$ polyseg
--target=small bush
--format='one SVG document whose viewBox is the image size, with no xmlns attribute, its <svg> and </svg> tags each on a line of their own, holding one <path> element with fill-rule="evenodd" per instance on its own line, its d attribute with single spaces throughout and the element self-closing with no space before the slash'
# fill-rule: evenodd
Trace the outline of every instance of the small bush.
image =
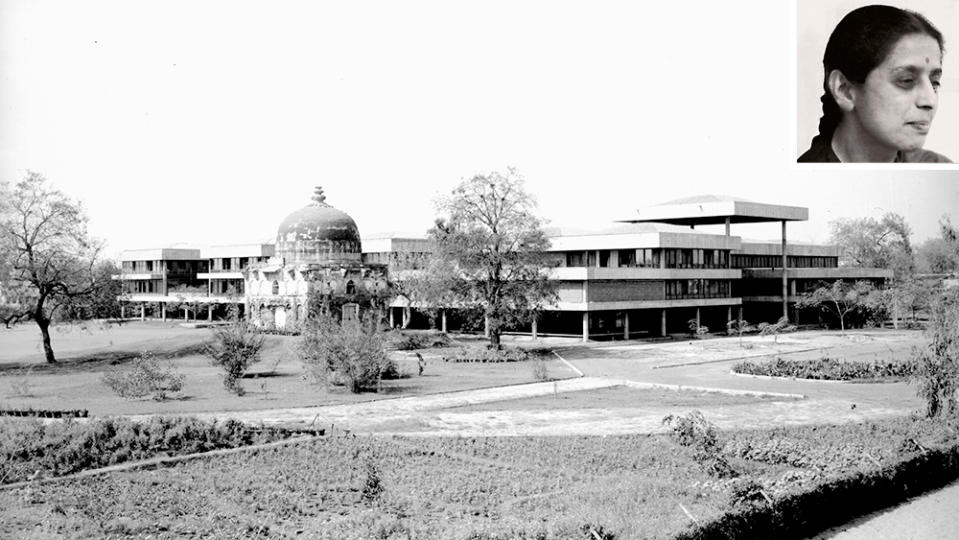
<svg viewBox="0 0 959 540">
<path fill-rule="evenodd" d="M 542 358 L 538 357 L 532 361 L 532 372 L 534 380 L 541 381 L 548 381 L 549 379 L 548 369 L 545 361 Z"/>
<path fill-rule="evenodd" d="M 305 324 L 300 349 L 301 356 L 315 379 L 325 381 L 331 384 L 347 386 L 351 392 L 357 393 L 369 389 L 375 389 L 381 379 L 386 375 L 399 376 L 396 366 L 387 356 L 381 334 L 370 321 L 345 321 L 341 324 L 324 315 Z"/>
<path fill-rule="evenodd" d="M 739 476 L 722 453 L 722 446 L 719 441 L 717 428 L 698 411 L 692 411 L 687 416 L 671 415 L 666 416 L 662 422 L 670 428 L 670 435 L 679 445 L 692 448 L 694 452 L 694 458 L 708 474 L 722 478 Z"/>
<path fill-rule="evenodd" d="M 152 353 L 144 352 L 139 357 L 135 358 L 129 368 L 116 369 L 102 376 L 102 381 L 119 396 L 129 399 L 136 399 L 148 396 L 155 400 L 160 401 L 167 399 L 169 393 L 179 392 L 182 388 L 185 379 L 184 375 L 178 373 L 172 365 L 163 368 Z"/>
<path fill-rule="evenodd" d="M 931 418 L 945 411 L 953 414 L 959 411 L 959 403 L 956 396 L 959 391 L 959 289 L 952 289 L 936 299 L 932 306 L 929 323 L 925 333 L 929 341 L 927 345 L 914 351 L 914 359 L 916 368 L 911 381 L 917 385 L 917 394 L 926 401 L 926 415 Z"/>
<path fill-rule="evenodd" d="M 372 504 L 377 501 L 383 492 L 383 488 L 378 468 L 375 462 L 371 459 L 365 460 L 365 479 L 363 487 L 361 491 L 361 497 L 364 502 L 368 504 Z"/>
<path fill-rule="evenodd" d="M 205 346 L 204 352 L 211 360 L 213 364 L 221 367 L 224 371 L 224 386 L 231 392 L 240 396 L 244 395 L 245 391 L 240 382 L 249 367 L 260 360 L 259 354 L 264 344 L 264 338 L 252 324 L 245 320 L 236 319 L 228 325 L 219 327 L 213 330 L 213 341 Z"/>
</svg>

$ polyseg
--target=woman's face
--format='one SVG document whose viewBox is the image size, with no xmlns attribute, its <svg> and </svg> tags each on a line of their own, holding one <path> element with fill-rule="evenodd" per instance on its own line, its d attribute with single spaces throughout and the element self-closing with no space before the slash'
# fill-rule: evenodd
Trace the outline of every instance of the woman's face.
<svg viewBox="0 0 959 540">
<path fill-rule="evenodd" d="M 854 107 L 853 112 L 866 136 L 872 143 L 902 151 L 916 150 L 922 147 L 937 108 L 939 82 L 941 75 L 941 54 L 938 42 L 926 34 L 911 34 L 902 37 L 894 46 L 883 62 L 871 71 L 862 85 L 853 85 Z"/>
</svg>

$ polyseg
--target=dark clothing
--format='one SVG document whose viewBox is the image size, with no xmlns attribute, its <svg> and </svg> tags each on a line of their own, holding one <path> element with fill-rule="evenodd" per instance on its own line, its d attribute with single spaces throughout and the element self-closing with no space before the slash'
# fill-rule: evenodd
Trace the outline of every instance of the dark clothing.
<svg viewBox="0 0 959 540">
<path fill-rule="evenodd" d="M 820 137 L 813 142 L 810 148 L 798 158 L 797 163 L 842 163 L 831 148 L 831 139 L 825 140 Z M 907 152 L 898 152 L 894 162 L 911 163 L 952 163 L 952 161 L 940 154 L 928 150 L 921 149 Z"/>
</svg>

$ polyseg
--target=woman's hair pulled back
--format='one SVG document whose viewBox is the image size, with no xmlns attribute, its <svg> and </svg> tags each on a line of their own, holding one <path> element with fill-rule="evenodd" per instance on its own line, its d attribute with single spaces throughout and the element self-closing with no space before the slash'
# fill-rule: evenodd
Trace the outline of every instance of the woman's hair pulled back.
<svg viewBox="0 0 959 540">
<path fill-rule="evenodd" d="M 870 5 L 851 11 L 840 21 L 830 36 L 824 53 L 824 93 L 821 99 L 823 112 L 819 126 L 819 133 L 814 139 L 814 143 L 821 138 L 829 139 L 841 120 L 841 112 L 828 87 L 829 74 L 834 70 L 839 70 L 850 81 L 857 84 L 864 83 L 869 73 L 883 62 L 897 42 L 904 36 L 912 34 L 924 34 L 936 39 L 941 53 L 944 48 L 943 37 L 937 28 L 921 14 L 886 5 Z"/>
</svg>

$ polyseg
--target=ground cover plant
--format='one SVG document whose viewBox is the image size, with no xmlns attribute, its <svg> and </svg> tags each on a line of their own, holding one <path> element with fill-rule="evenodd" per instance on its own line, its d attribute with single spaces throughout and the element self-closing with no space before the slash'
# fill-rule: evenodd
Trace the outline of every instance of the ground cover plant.
<svg viewBox="0 0 959 540">
<path fill-rule="evenodd" d="M 503 347 L 498 349 L 482 346 L 471 345 L 453 349 L 443 354 L 443 361 L 457 363 L 487 363 L 518 362 L 551 356 L 551 350 L 546 348 L 535 348 L 529 349 L 513 347 Z"/>
<path fill-rule="evenodd" d="M 227 539 L 235 536 L 337 538 L 448 538 L 455 539 L 532 538 L 606 538 L 669 538 L 694 530 L 691 515 L 702 524 L 749 506 L 762 507 L 839 478 L 853 478 L 901 461 L 955 446 L 959 440 L 959 422 L 900 418 L 854 425 L 718 432 L 715 447 L 741 475 L 737 478 L 721 478 L 704 472 L 695 458 L 696 451 L 665 434 L 597 437 L 329 437 L 281 448 L 271 448 L 176 465 L 161 471 L 134 471 L 0 492 L 0 535 L 26 530 L 75 537 L 100 537 L 110 534 L 196 536 Z"/>
<path fill-rule="evenodd" d="M 883 360 L 876 359 L 871 361 L 855 360 L 843 360 L 825 356 L 818 359 L 785 359 L 777 356 L 773 361 L 760 362 L 745 360 L 733 365 L 733 371 L 742 374 L 823 380 L 839 380 L 843 381 L 864 380 L 903 380 L 913 375 L 916 369 L 916 363 L 911 361 Z"/>
<path fill-rule="evenodd" d="M 0 419 L 0 483 L 11 483 L 39 477 L 60 476 L 84 470 L 163 455 L 180 455 L 222 448 L 231 448 L 284 438 L 288 434 L 280 429 L 256 430 L 233 420 L 217 423 L 178 417 L 153 417 L 142 423 L 125 419 L 98 419 L 87 422 L 67 421 L 46 423 L 38 420 Z"/>
</svg>

